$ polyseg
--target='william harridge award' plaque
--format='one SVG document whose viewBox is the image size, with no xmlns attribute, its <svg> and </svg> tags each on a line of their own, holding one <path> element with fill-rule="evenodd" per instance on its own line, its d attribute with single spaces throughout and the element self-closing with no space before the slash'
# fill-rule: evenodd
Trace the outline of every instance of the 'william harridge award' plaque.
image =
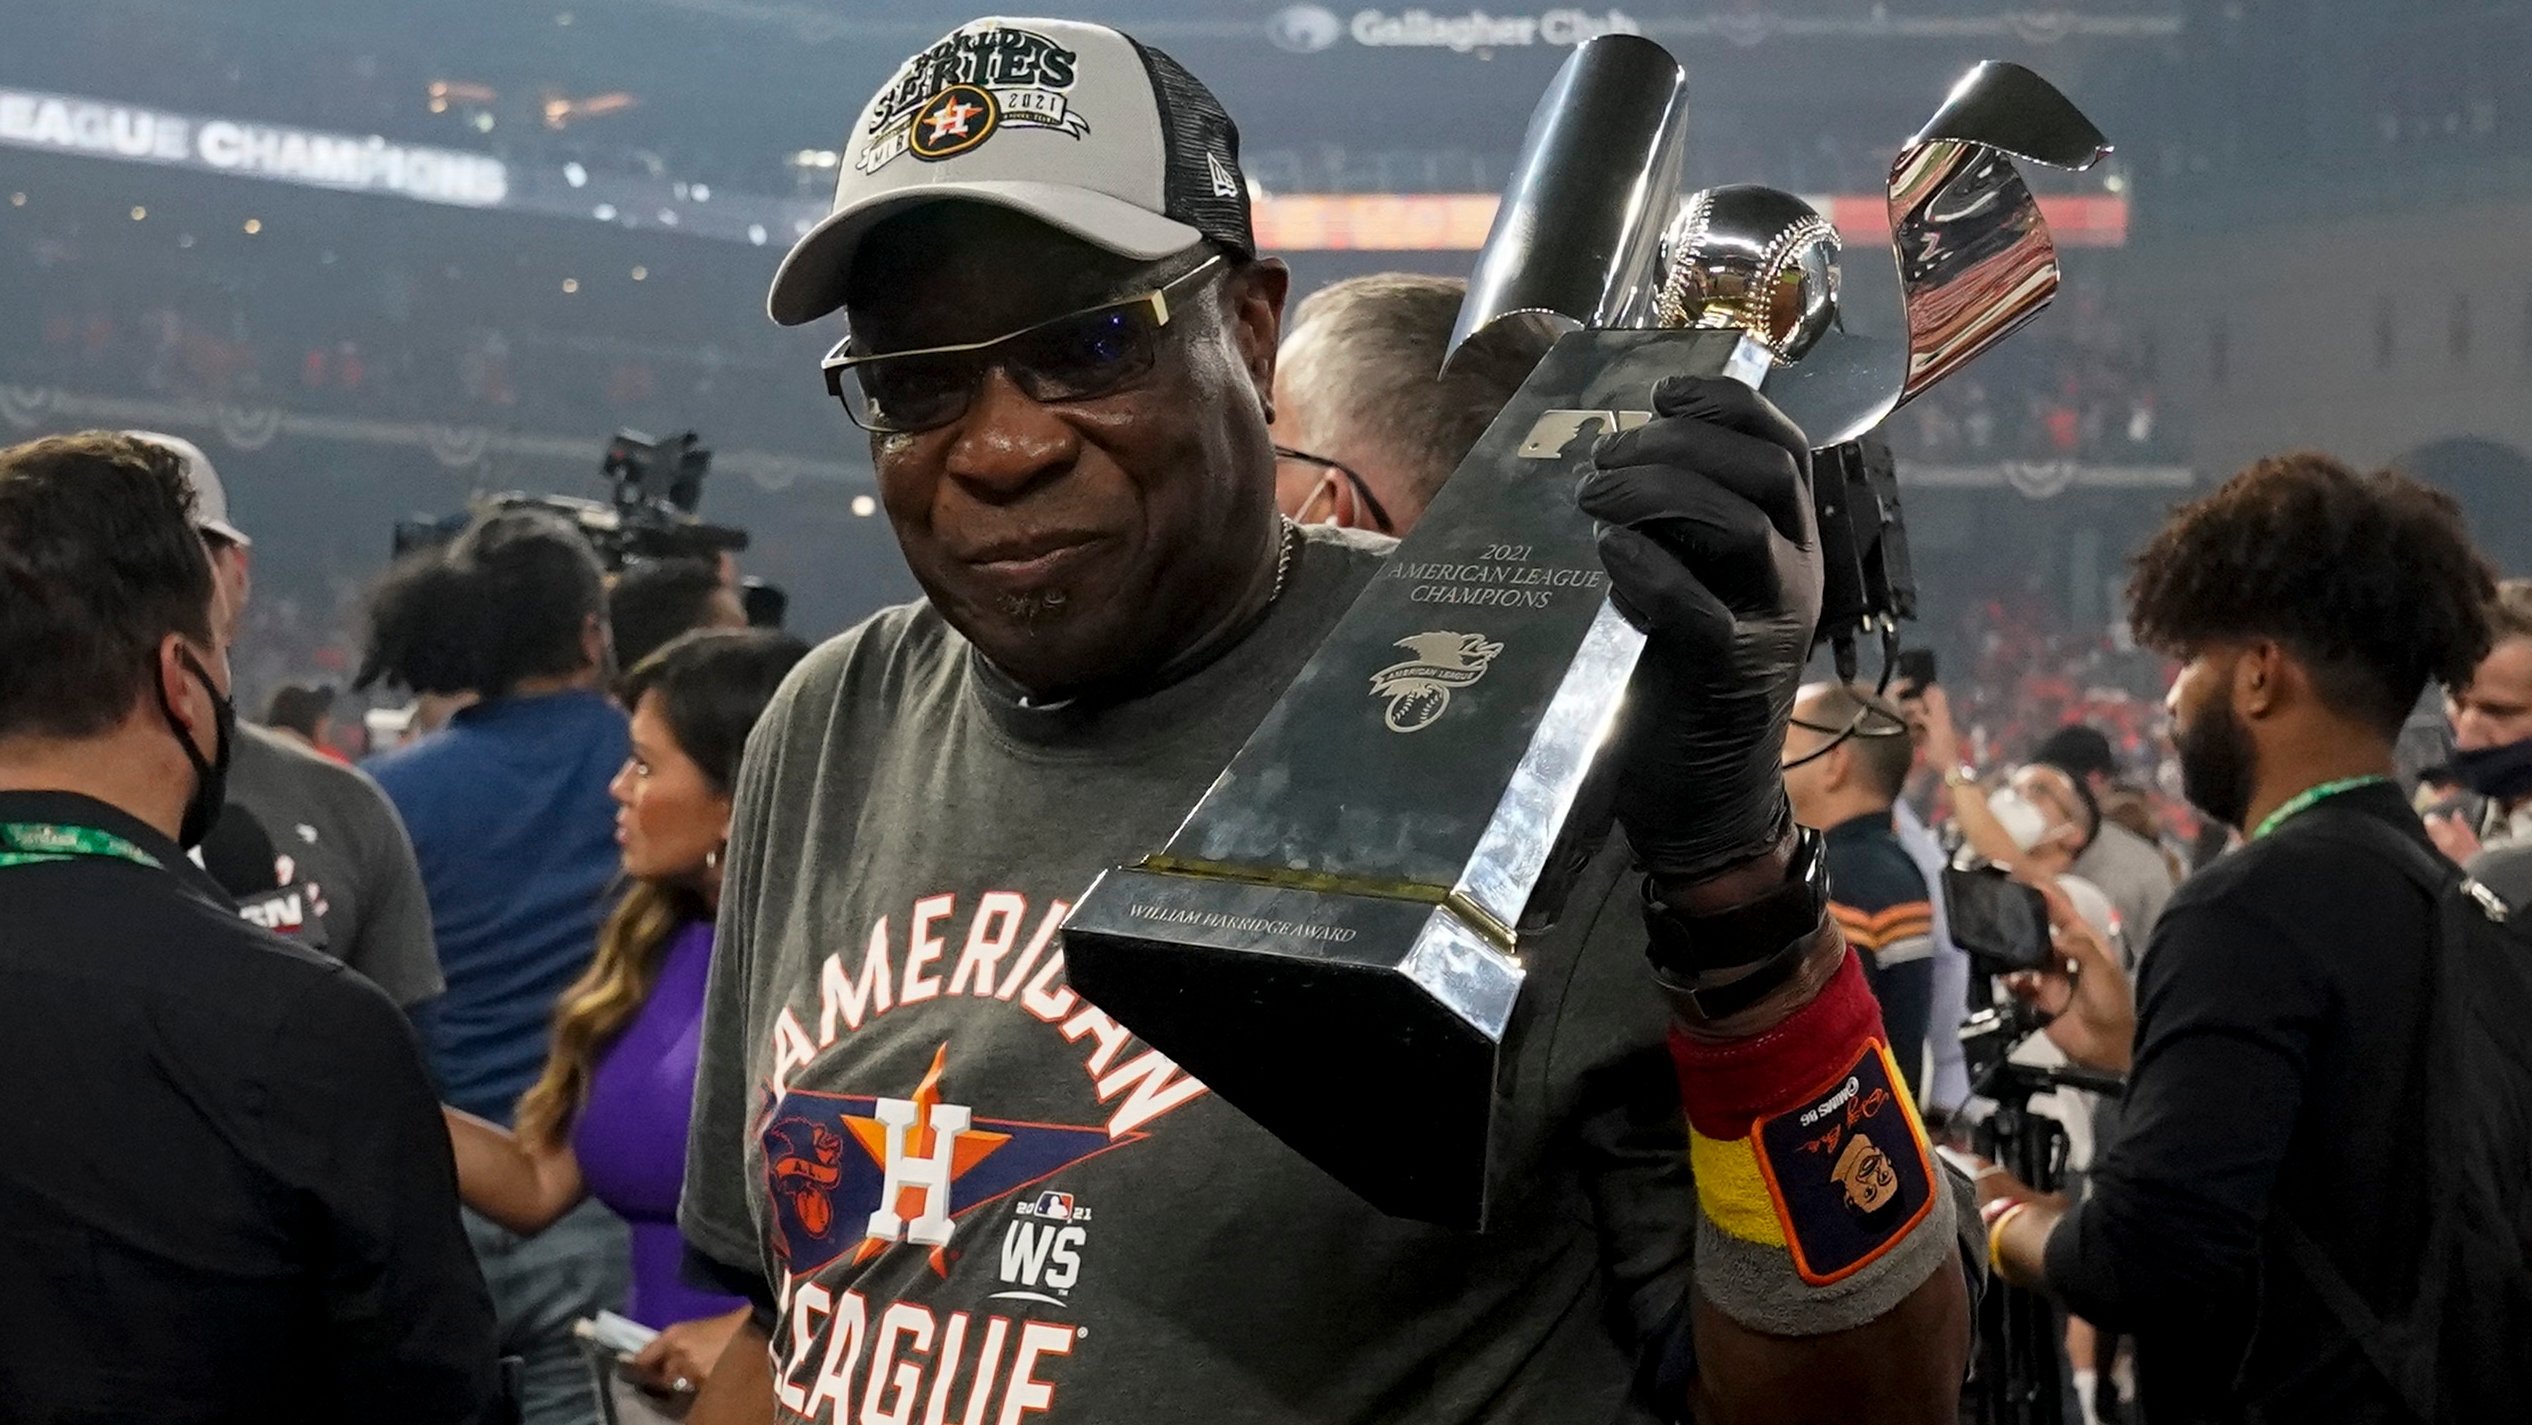
<svg viewBox="0 0 2532 1425">
<path fill-rule="evenodd" d="M 1524 979 L 1521 932 L 1555 917 L 1567 879 L 1606 827 L 1594 774 L 1644 640 L 1611 604 L 1591 522 L 1573 503 L 1594 436 L 1648 421 L 1651 386 L 1671 374 L 1732 375 L 1764 386 L 1822 446 L 1857 436 L 1912 392 L 1904 345 L 1847 338 L 1837 325 L 1836 233 L 1797 198 L 1750 187 L 1679 193 L 1686 120 L 1684 74 L 1652 41 L 1612 34 L 1579 46 L 1541 102 L 1472 283 L 1453 347 L 1525 326 L 1556 343 L 1166 847 L 1100 877 L 1066 921 L 1063 940 L 1071 985 L 1382 1211 L 1472 1229 L 1485 1225 L 1504 1048 Z M 2017 229 L 1988 246 L 2012 254 L 2011 313 L 1982 309 L 1981 342 L 1955 343 L 1946 371 L 2045 303 L 2056 270 L 2034 205 L 2016 177 L 1992 209 Z M 2063 110 L 2074 111 L 2037 77 L 2014 71 Z M 1942 306 L 1955 337 L 1964 326 L 1955 303 Z"/>
</svg>

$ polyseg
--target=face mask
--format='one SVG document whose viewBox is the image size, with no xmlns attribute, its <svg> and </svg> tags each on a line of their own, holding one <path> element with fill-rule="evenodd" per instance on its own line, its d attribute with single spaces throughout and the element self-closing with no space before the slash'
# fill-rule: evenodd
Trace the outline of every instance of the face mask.
<svg viewBox="0 0 2532 1425">
<path fill-rule="evenodd" d="M 2018 849 L 2027 852 L 2037 846 L 2048 833 L 2048 817 L 2017 789 L 2006 787 L 1991 793 L 1987 799 L 1989 809 Z"/>
<path fill-rule="evenodd" d="M 2188 801 L 2219 822 L 2240 830 L 2248 814 L 2255 769 L 2256 749 L 2247 727 L 2233 713 L 2228 684 L 2218 698 L 2210 701 L 2186 727 L 2178 730 L 2174 740 L 2180 767 L 2183 793 Z"/>
<path fill-rule="evenodd" d="M 2501 803 L 2511 803 L 2532 793 L 2532 738 L 2497 746 L 2471 750 L 2456 750 L 2451 761 L 2458 778 L 2472 791 Z"/>
<path fill-rule="evenodd" d="M 215 756 L 206 761 L 184 724 L 176 715 L 161 686 L 159 695 L 162 711 L 198 780 L 183 812 L 176 839 L 181 848 L 190 851 L 205 839 L 224 806 L 226 777 L 230 763 L 235 716 L 234 703 L 222 694 L 190 651 L 179 648 L 179 656 L 212 699 L 215 712 Z"/>
</svg>

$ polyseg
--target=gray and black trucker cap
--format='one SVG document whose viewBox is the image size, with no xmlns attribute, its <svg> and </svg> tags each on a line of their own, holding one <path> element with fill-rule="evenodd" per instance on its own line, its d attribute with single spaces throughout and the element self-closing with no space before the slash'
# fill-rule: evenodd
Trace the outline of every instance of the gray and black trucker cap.
<svg viewBox="0 0 2532 1425">
<path fill-rule="evenodd" d="M 865 106 L 846 140 L 832 212 L 794 246 L 779 268 L 768 298 L 769 315 L 786 326 L 812 321 L 841 307 L 854 250 L 863 234 L 884 217 L 930 200 L 959 198 L 1012 208 L 1123 256 L 1155 260 L 1207 238 L 1245 256 L 1254 252 L 1247 187 L 1239 165 L 1237 129 L 1216 98 L 1174 59 L 1110 27 L 1071 20 L 990 17 L 969 22 L 907 60 Z"/>
</svg>

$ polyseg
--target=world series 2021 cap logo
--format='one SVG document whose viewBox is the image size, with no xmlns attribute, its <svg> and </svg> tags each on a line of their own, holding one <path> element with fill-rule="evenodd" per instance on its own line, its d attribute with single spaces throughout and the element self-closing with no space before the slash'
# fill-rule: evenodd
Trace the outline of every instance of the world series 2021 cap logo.
<svg viewBox="0 0 2532 1425">
<path fill-rule="evenodd" d="M 1413 656 L 1380 670 L 1371 677 L 1371 695 L 1389 699 L 1383 722 L 1393 732 L 1412 733 L 1433 725 L 1447 707 L 1453 689 L 1466 687 L 1481 679 L 1505 645 L 1479 635 L 1437 630 L 1398 640 L 1394 646 L 1411 650 Z"/>
<path fill-rule="evenodd" d="M 872 107 L 865 143 L 854 159 L 855 169 L 870 174 L 908 153 L 920 161 L 939 162 L 975 150 L 1003 128 L 1026 127 L 1060 132 L 1077 139 L 1087 135 L 1090 126 L 1071 106 L 1067 93 L 1077 80 L 1077 54 L 1045 36 L 1028 30 L 999 26 L 958 32 L 910 59 Z"/>
</svg>

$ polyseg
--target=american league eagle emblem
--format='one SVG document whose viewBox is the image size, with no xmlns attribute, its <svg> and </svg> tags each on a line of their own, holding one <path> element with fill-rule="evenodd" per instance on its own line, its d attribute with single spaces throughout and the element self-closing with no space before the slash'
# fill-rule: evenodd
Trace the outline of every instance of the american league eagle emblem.
<svg viewBox="0 0 2532 1425">
<path fill-rule="evenodd" d="M 1503 643 L 1489 641 L 1480 635 L 1437 630 L 1399 639 L 1394 646 L 1410 650 L 1413 656 L 1380 670 L 1370 678 L 1372 696 L 1389 699 L 1383 722 L 1393 732 L 1412 733 L 1433 725 L 1447 707 L 1453 690 L 1477 683 L 1503 649 Z"/>
</svg>

